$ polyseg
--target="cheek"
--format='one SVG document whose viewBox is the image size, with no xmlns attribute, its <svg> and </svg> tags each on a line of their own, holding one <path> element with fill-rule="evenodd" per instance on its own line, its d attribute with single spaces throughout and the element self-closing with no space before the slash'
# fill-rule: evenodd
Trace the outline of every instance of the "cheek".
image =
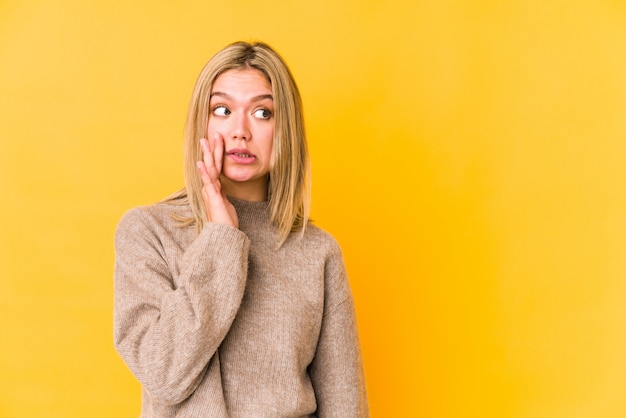
<svg viewBox="0 0 626 418">
<path fill-rule="evenodd" d="M 207 125 L 207 135 L 209 136 L 216 131 L 216 124 L 210 119 L 209 118 Z"/>
<path fill-rule="evenodd" d="M 272 152 L 274 137 L 274 132 L 273 128 L 271 128 L 267 130 L 266 135 L 264 135 L 264 139 L 263 146 L 264 150 L 268 157 L 271 156 Z"/>
<path fill-rule="evenodd" d="M 226 121 L 217 117 L 212 117 L 210 114 L 207 121 L 207 132 L 212 134 L 219 133 L 224 134 L 228 131 Z"/>
</svg>

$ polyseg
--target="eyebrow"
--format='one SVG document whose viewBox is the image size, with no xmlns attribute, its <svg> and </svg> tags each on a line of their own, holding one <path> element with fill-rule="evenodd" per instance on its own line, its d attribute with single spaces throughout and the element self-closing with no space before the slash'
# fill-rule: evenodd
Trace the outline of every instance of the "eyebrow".
<svg viewBox="0 0 626 418">
<path fill-rule="evenodd" d="M 210 94 L 210 98 L 214 97 L 212 96 L 217 96 L 225 98 L 229 100 L 234 100 L 234 98 L 230 95 L 226 93 L 217 91 Z M 273 100 L 273 96 L 270 94 L 263 94 L 254 97 L 250 100 L 254 102 L 263 100 L 268 99 Z"/>
</svg>

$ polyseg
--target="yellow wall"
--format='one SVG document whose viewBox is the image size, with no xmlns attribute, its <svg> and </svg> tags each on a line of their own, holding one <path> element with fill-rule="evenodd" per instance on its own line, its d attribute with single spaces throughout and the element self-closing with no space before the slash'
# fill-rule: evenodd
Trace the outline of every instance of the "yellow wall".
<svg viewBox="0 0 626 418">
<path fill-rule="evenodd" d="M 626 6 L 617 0 L 409 1 L 387 2 L 354 0 L 209 2 L 4 0 L 0 5 L 0 187 L 2 191 L 0 250 L 0 417 L 131 417 L 139 414 L 139 386 L 112 349 L 112 237 L 117 220 L 127 208 L 157 200 L 181 186 L 182 131 L 190 90 L 203 63 L 220 48 L 237 39 L 265 39 L 286 57 L 302 89 L 314 166 L 314 218 L 342 242 L 356 299 L 373 416 L 383 417 L 611 418 L 626 415 Z"/>
</svg>

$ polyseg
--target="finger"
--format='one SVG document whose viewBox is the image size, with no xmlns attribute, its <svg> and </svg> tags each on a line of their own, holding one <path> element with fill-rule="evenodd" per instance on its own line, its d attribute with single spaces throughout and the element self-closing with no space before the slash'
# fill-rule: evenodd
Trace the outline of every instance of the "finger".
<svg viewBox="0 0 626 418">
<path fill-rule="evenodd" d="M 209 136 L 208 135 L 206 139 L 208 146 L 208 147 L 211 153 L 213 153 L 214 149 L 214 140 L 213 138 L 209 138 Z"/>
<path fill-rule="evenodd" d="M 201 147 L 203 160 L 205 164 L 209 166 L 213 164 L 212 151 L 210 148 L 209 142 L 207 139 L 203 138 L 201 139 L 200 140 L 200 145 Z"/>
<path fill-rule="evenodd" d="M 203 160 L 197 162 L 198 167 L 202 180 L 205 185 L 212 184 L 216 179 L 214 161 L 212 154 L 209 150 L 209 146 L 208 141 L 204 138 L 200 139 L 200 144 L 203 155 Z"/>
<path fill-rule="evenodd" d="M 197 161 L 197 166 L 199 174 L 203 184 L 205 187 L 209 186 L 213 186 L 213 181 L 210 176 L 207 170 L 205 163 L 201 161 Z"/>
<path fill-rule="evenodd" d="M 219 177 L 219 173 L 215 164 L 215 158 L 212 151 L 210 149 L 210 143 L 207 139 L 203 138 L 200 141 L 202 152 L 203 150 L 203 161 L 209 176 L 212 178 L 212 181 L 216 181 Z"/>
<path fill-rule="evenodd" d="M 220 133 L 216 133 L 214 137 L 214 148 L 213 152 L 215 164 L 216 170 L 217 168 L 218 175 L 221 174 L 223 165 L 224 153 L 225 146 L 223 138 Z"/>
<path fill-rule="evenodd" d="M 206 211 L 207 220 L 211 222 L 212 218 L 210 208 L 211 195 L 215 195 L 215 191 L 210 178 L 206 169 L 205 164 L 201 161 L 197 161 L 197 166 L 202 182 L 203 182 L 202 193 L 201 193 L 204 204 Z"/>
</svg>

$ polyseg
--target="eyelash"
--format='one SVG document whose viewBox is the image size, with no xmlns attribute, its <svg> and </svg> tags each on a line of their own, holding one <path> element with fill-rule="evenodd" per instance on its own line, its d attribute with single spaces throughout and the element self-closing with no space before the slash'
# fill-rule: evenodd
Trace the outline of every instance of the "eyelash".
<svg viewBox="0 0 626 418">
<path fill-rule="evenodd" d="M 227 115 L 230 114 L 230 110 L 225 106 L 220 104 L 221 105 L 216 105 L 211 108 L 211 113 L 214 114 L 215 114 L 216 110 L 222 108 L 223 108 L 228 112 Z M 225 116 L 223 115 L 215 115 L 218 116 Z"/>
<path fill-rule="evenodd" d="M 211 113 L 215 115 L 216 114 L 215 113 L 218 109 L 223 108 L 227 113 L 224 115 L 216 115 L 217 116 L 226 116 L 230 115 L 231 112 L 226 105 L 219 104 L 214 106 L 211 109 Z M 265 108 L 259 108 L 259 109 L 254 110 L 253 115 L 257 113 L 259 111 L 267 112 L 268 113 L 267 117 L 261 117 L 258 119 L 265 120 L 269 120 L 273 116 L 273 112 L 269 109 Z"/>
<path fill-rule="evenodd" d="M 269 116 L 260 118 L 260 119 L 267 120 L 268 120 L 272 117 L 273 113 L 272 111 L 266 108 L 261 108 L 254 111 L 256 112 L 253 113 L 257 113 L 259 111 L 263 111 L 268 113 L 268 115 Z"/>
</svg>

